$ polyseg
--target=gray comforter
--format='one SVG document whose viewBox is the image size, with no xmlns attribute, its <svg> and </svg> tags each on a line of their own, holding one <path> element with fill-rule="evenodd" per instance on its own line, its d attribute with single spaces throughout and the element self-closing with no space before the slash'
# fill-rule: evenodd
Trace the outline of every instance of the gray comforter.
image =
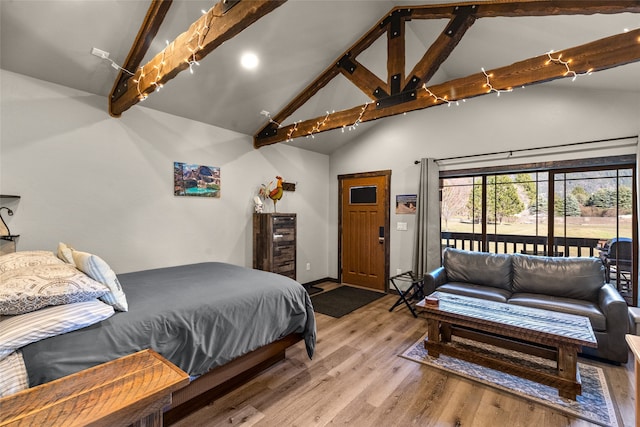
<svg viewBox="0 0 640 427">
<path fill-rule="evenodd" d="M 146 348 L 155 350 L 192 376 L 198 376 L 237 357 L 292 333 L 303 335 L 309 357 L 313 355 L 316 337 L 315 318 L 308 293 L 299 283 L 283 276 L 222 263 L 202 263 L 123 274 L 118 276 L 129 303 L 129 312 L 118 312 L 110 318 L 90 327 L 37 342 L 22 348 L 31 387 Z"/>
</svg>

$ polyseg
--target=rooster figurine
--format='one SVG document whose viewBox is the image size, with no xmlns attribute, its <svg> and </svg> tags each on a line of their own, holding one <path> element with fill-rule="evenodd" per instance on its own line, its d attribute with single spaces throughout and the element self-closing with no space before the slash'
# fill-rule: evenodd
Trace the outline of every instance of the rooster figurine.
<svg viewBox="0 0 640 427">
<path fill-rule="evenodd" d="M 276 176 L 277 181 L 276 188 L 270 191 L 269 193 L 269 197 L 272 201 L 273 199 L 274 207 L 274 212 L 276 212 L 276 205 L 277 201 L 281 199 L 283 195 L 283 188 L 282 184 L 284 179 L 280 176 Z"/>
</svg>

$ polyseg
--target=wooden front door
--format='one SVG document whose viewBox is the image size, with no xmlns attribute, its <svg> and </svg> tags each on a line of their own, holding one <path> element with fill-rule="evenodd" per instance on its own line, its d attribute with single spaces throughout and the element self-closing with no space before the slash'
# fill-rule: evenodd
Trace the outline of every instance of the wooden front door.
<svg viewBox="0 0 640 427">
<path fill-rule="evenodd" d="M 340 244 L 341 282 L 385 291 L 388 277 L 389 194 L 390 178 L 391 171 L 382 171 L 360 174 L 339 176 L 341 204 L 340 219 Z"/>
</svg>

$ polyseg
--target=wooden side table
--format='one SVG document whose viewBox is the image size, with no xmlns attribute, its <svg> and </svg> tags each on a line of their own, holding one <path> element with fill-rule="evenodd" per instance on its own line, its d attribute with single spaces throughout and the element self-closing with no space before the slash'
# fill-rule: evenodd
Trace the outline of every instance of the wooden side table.
<svg viewBox="0 0 640 427">
<path fill-rule="evenodd" d="M 640 421 L 640 405 L 639 401 L 640 397 L 640 336 L 626 334 L 626 340 L 634 356 L 635 360 L 635 364 L 634 368 L 635 374 L 635 419 Z"/>
<path fill-rule="evenodd" d="M 171 393 L 189 384 L 188 375 L 152 350 L 143 350 L 138 352 L 9 396 L 0 400 L 0 426 L 88 426 L 124 426 L 129 425 L 162 426 L 162 409 L 171 403 Z"/>
</svg>

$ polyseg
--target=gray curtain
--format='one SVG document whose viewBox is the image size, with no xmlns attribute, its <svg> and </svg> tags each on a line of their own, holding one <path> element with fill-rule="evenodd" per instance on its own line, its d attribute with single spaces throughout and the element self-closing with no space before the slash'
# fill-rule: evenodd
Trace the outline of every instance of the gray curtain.
<svg viewBox="0 0 640 427">
<path fill-rule="evenodd" d="M 434 159 L 422 158 L 420 164 L 420 176 L 417 203 L 413 258 L 413 272 L 416 278 L 421 278 L 427 273 L 441 265 L 440 209 L 439 184 L 439 167 Z"/>
</svg>

